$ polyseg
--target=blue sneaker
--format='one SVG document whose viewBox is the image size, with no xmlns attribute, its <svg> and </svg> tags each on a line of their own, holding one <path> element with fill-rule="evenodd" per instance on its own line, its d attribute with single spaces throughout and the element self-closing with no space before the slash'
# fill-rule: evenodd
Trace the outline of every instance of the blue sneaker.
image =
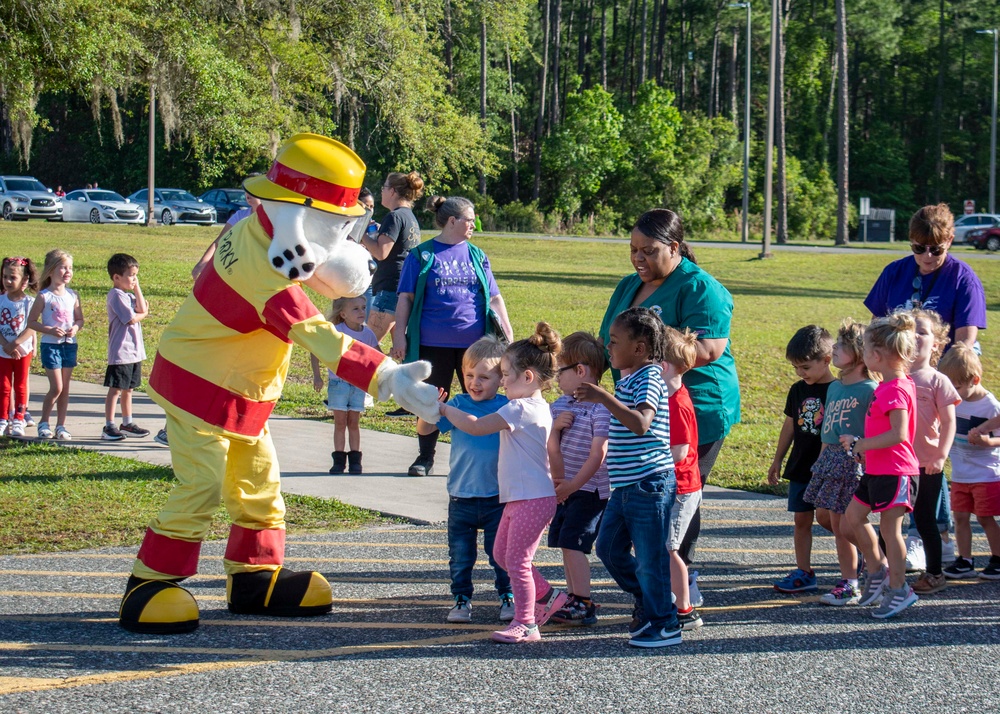
<svg viewBox="0 0 1000 714">
<path fill-rule="evenodd" d="M 818 590 L 816 578 L 814 572 L 809 572 L 799 569 L 795 569 L 788 574 L 785 578 L 774 583 L 774 589 L 779 592 L 786 593 L 815 592 Z"/>
<path fill-rule="evenodd" d="M 629 645 L 642 648 L 660 648 L 678 645 L 682 643 L 682 631 L 680 625 L 675 625 L 673 629 L 658 629 L 650 627 L 644 630 L 640 633 L 630 638 Z"/>
</svg>

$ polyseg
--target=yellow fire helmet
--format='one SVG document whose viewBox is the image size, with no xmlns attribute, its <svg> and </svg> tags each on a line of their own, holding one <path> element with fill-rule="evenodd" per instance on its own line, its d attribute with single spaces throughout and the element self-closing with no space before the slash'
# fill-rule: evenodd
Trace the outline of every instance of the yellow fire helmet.
<svg viewBox="0 0 1000 714">
<path fill-rule="evenodd" d="M 260 199 L 299 204 L 330 213 L 353 217 L 364 215 L 365 209 L 358 204 L 358 196 L 364 180 L 366 165 L 349 147 L 331 138 L 311 133 L 300 133 L 292 136 L 280 146 L 274 164 L 266 175 L 248 178 L 244 183 L 244 190 Z"/>
</svg>

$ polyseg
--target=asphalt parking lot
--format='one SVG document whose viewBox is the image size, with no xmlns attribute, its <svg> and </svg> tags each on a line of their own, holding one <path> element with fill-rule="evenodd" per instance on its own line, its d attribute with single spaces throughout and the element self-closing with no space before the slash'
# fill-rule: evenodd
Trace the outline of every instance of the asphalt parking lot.
<svg viewBox="0 0 1000 714">
<path fill-rule="evenodd" d="M 821 606 L 816 595 L 790 596 L 775 593 L 770 584 L 791 567 L 791 523 L 781 500 L 756 494 L 716 491 L 706 493 L 706 524 L 699 551 L 705 627 L 685 635 L 682 646 L 646 652 L 629 648 L 623 631 L 632 607 L 595 560 L 595 598 L 601 605 L 599 625 L 587 629 L 546 625 L 542 642 L 517 646 L 498 645 L 487 638 L 499 626 L 490 572 L 480 557 L 471 625 L 447 625 L 448 595 L 446 534 L 442 526 L 401 526 L 305 536 L 288 533 L 288 567 L 318 569 L 330 578 L 335 600 L 331 615 L 303 620 L 264 620 L 230 615 L 226 610 L 221 541 L 205 545 L 199 575 L 186 581 L 202 608 L 202 626 L 192 634 L 169 637 L 133 635 L 116 627 L 116 610 L 135 549 L 117 549 L 1 558 L 0 712 L 537 712 L 890 711 L 977 711 L 1000 703 L 996 661 L 1000 652 L 999 582 L 964 581 L 921 601 L 893 621 L 875 622 L 866 608 Z M 822 589 L 834 585 L 833 542 L 817 528 L 813 551 Z M 561 579 L 558 551 L 542 548 L 535 559 L 553 581 Z M 987 545 L 978 531 L 973 549 L 981 556 Z"/>
</svg>

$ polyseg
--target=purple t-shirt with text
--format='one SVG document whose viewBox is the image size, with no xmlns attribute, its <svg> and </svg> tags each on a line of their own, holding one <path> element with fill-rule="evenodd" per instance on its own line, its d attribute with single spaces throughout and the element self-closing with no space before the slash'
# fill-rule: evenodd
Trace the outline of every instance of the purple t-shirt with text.
<svg viewBox="0 0 1000 714">
<path fill-rule="evenodd" d="M 428 273 L 420 318 L 420 344 L 424 346 L 462 348 L 467 347 L 485 335 L 486 329 L 486 306 L 481 285 L 473 267 L 468 243 L 464 241 L 456 245 L 450 245 L 433 240 L 432 245 L 435 254 L 433 263 Z M 397 293 L 415 293 L 421 263 L 410 252 L 404 260 Z M 499 296 L 499 289 L 491 270 L 488 259 L 484 258 L 483 267 L 489 286 L 490 297 Z"/>
<path fill-rule="evenodd" d="M 939 313 L 944 322 L 950 325 L 949 335 L 953 343 L 956 328 L 972 326 L 986 329 L 986 308 L 984 288 L 978 277 L 969 265 L 948 254 L 942 267 L 928 275 L 920 275 L 916 260 L 911 256 L 892 262 L 884 269 L 864 302 L 865 306 L 877 317 L 886 316 L 898 309 L 908 310 L 914 307 L 914 298 L 921 302 L 921 308 Z M 919 287 L 914 288 L 914 281 L 918 276 L 921 280 Z"/>
</svg>

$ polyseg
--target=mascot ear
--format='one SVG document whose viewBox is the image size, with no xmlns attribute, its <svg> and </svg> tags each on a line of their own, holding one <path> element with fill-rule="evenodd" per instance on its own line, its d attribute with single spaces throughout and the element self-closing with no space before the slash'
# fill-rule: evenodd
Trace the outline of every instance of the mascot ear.
<svg viewBox="0 0 1000 714">
<path fill-rule="evenodd" d="M 302 282 L 311 279 L 316 268 L 317 259 L 305 234 L 304 226 L 306 213 L 310 209 L 298 204 L 269 201 L 262 201 L 263 207 L 274 228 L 274 235 L 268 251 L 268 258 L 273 268 L 280 274 L 290 280 Z"/>
</svg>

